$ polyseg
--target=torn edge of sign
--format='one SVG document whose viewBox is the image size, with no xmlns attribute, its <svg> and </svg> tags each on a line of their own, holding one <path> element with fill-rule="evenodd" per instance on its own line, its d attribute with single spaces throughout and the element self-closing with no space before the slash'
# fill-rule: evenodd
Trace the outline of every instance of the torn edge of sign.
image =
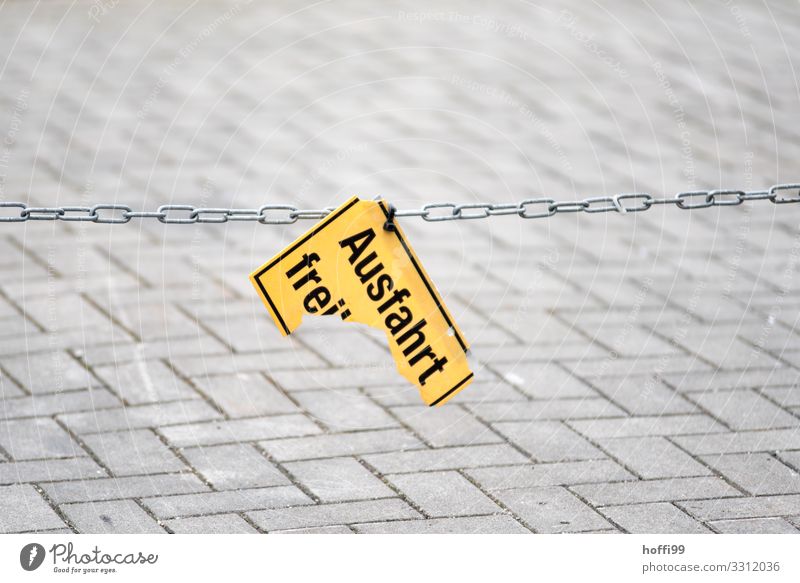
<svg viewBox="0 0 800 583">
<path fill-rule="evenodd" d="M 382 229 L 390 214 L 385 201 L 361 201 L 356 197 L 352 197 L 249 276 L 282 335 L 286 336 L 299 326 L 304 315 L 338 315 L 345 321 L 356 321 L 384 331 L 398 370 L 408 381 L 417 386 L 424 401 L 431 406 L 444 404 L 471 383 L 474 377 L 466 359 L 469 347 L 433 284 L 399 226 L 390 231 Z M 392 289 L 391 275 L 381 273 L 375 281 L 383 280 L 383 286 L 370 287 L 369 300 L 363 291 L 355 294 L 363 300 L 345 304 L 344 295 L 354 296 L 352 290 L 334 289 L 335 294 L 321 284 L 324 263 L 316 252 L 302 252 L 311 249 L 309 242 L 335 221 L 355 210 L 361 211 L 351 222 L 368 227 L 357 233 L 338 233 L 335 260 L 327 264 L 329 279 L 335 279 L 339 287 L 349 288 L 338 276 L 344 248 L 350 248 L 351 254 L 344 265 L 354 266 L 369 243 L 377 238 L 376 231 L 393 239 L 382 239 L 383 247 L 399 245 L 390 257 L 380 257 L 381 267 L 385 261 L 390 268 L 402 269 L 389 263 L 401 259 L 411 265 L 420 285 L 413 281 L 405 283 L 433 302 L 444 323 L 430 325 L 440 331 L 436 338 L 438 354 L 431 349 L 432 341 L 414 354 L 426 338 L 422 330 L 427 324 L 428 312 L 408 330 L 403 329 L 414 320 L 409 308 L 402 307 L 407 317 L 402 323 L 394 312 L 382 317 L 387 305 L 401 303 L 412 296 L 407 288 Z M 449 357 L 453 363 L 446 375 L 447 386 L 436 390 L 425 384 L 430 376 L 443 371 Z M 286 279 L 266 281 L 269 271 L 286 260 L 291 263 L 290 269 L 275 270 L 285 274 Z M 362 305 L 381 300 L 387 291 L 392 291 L 391 297 L 377 308 L 377 317 Z M 411 369 L 420 361 L 430 365 L 420 374 Z M 362 277 L 354 280 L 365 286 L 370 282 Z M 393 328 L 388 322 L 393 316 L 398 323 Z M 267 286 L 278 289 L 278 293 L 268 293 Z M 301 302 L 297 292 L 308 293 Z M 406 344 L 414 334 L 414 344 Z M 373 249 L 368 257 L 377 258 Z M 325 234 L 330 239 L 331 228 Z M 447 356 L 441 354 L 444 345 Z M 333 296 L 342 298 L 337 302 Z"/>
<path fill-rule="evenodd" d="M 386 200 L 377 200 L 386 221 L 392 220 L 394 228 L 390 232 L 395 235 L 412 262 L 420 278 L 449 326 L 446 333 L 457 340 L 463 352 L 466 372 L 465 376 L 456 382 L 453 386 L 431 401 L 423 398 L 429 406 L 435 406 L 443 404 L 469 385 L 474 380 L 474 373 L 470 369 L 466 360 L 470 353 L 468 344 L 440 295 L 438 290 L 424 269 L 414 250 L 407 242 L 405 234 L 390 214 Z M 393 357 L 396 363 L 400 362 L 400 347 L 389 331 L 385 329 L 384 331 Z M 398 364 L 398 370 L 411 382 L 421 388 L 413 379 L 404 374 Z"/>
</svg>

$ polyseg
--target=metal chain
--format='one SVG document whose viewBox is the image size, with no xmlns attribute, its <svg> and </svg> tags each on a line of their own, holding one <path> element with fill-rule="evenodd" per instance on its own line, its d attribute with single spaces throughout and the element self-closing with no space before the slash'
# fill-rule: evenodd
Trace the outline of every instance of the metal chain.
<svg viewBox="0 0 800 583">
<path fill-rule="evenodd" d="M 747 201 L 768 200 L 775 204 L 800 203 L 800 184 L 778 184 L 766 190 L 749 191 L 737 190 L 708 190 L 681 192 L 672 197 L 657 198 L 647 193 L 628 193 L 570 201 L 559 201 L 549 198 L 533 198 L 514 203 L 474 203 L 460 204 L 453 202 L 429 203 L 418 209 L 395 210 L 393 217 L 419 217 L 429 222 L 482 219 L 494 216 L 515 215 L 524 219 L 546 218 L 562 213 L 600 213 L 611 212 L 624 213 L 645 211 L 656 205 L 673 204 L 684 211 L 719 206 L 737 206 Z M 165 224 L 223 223 L 231 221 L 251 221 L 263 224 L 291 224 L 300 219 L 320 220 L 336 208 L 302 209 L 286 204 L 266 204 L 253 209 L 211 208 L 174 204 L 162 205 L 155 211 L 134 211 L 130 206 L 119 204 L 98 204 L 90 206 L 36 207 L 20 202 L 0 202 L 0 209 L 19 209 L 18 215 L 0 215 L 0 222 L 52 221 L 85 222 L 108 224 L 125 224 L 133 219 L 154 218 Z"/>
</svg>

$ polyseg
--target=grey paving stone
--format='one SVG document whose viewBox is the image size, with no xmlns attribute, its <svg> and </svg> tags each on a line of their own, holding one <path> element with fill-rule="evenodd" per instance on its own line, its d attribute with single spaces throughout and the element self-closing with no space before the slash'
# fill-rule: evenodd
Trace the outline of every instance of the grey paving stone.
<svg viewBox="0 0 800 583">
<path fill-rule="evenodd" d="M 422 442 L 405 429 L 387 429 L 389 430 L 365 431 L 346 433 L 323 434 L 307 437 L 279 439 L 259 442 L 260 447 L 266 451 L 269 455 L 278 461 L 289 461 L 320 458 L 348 456 L 384 452 L 400 451 L 426 448 Z"/>
<path fill-rule="evenodd" d="M 697 407 L 653 376 L 622 377 L 612 377 L 599 379 L 594 382 L 596 389 L 632 415 L 656 415 L 678 413 L 693 413 L 697 411 Z"/>
<path fill-rule="evenodd" d="M 57 504 L 73 502 L 85 502 L 147 497 L 161 495 L 166 496 L 176 494 L 184 494 L 206 492 L 209 488 L 195 475 L 188 473 L 179 474 L 157 474 L 142 476 L 107 478 L 65 481 L 42 484 L 42 487 L 51 499 Z"/>
<path fill-rule="evenodd" d="M 171 362 L 177 370 L 190 377 L 207 378 L 217 375 L 229 375 L 233 374 L 263 372 L 270 373 L 274 371 L 311 368 L 320 368 L 327 367 L 326 363 L 320 358 L 307 350 L 298 347 L 294 350 L 286 350 L 277 352 L 246 354 L 214 354 L 199 356 L 180 356 L 171 358 Z"/>
<path fill-rule="evenodd" d="M 774 355 L 789 363 L 795 370 L 800 362 L 800 356 L 796 350 L 797 345 L 795 340 L 792 338 L 787 340 L 787 344 L 782 347 L 774 347 L 770 350 Z M 796 326 L 796 322 L 792 324 Z M 792 371 L 796 374 L 796 370 Z"/>
<path fill-rule="evenodd" d="M 291 348 L 297 341 L 293 339 L 282 337 L 276 328 L 264 319 L 249 317 L 219 318 L 205 318 L 202 324 L 224 342 L 238 352 L 245 352 L 252 351 L 265 352 L 273 350 L 285 350 Z"/>
<path fill-rule="evenodd" d="M 586 383 L 565 371 L 553 363 L 519 363 L 509 366 L 498 366 L 496 370 L 503 379 L 535 399 L 563 399 L 573 397 L 580 397 L 589 398 L 597 396 L 596 392 Z"/>
<path fill-rule="evenodd" d="M 601 359 L 609 356 L 609 351 L 597 344 L 588 343 L 584 340 L 574 340 L 571 335 L 565 336 L 560 343 L 554 344 L 547 344 L 541 345 L 536 343 L 511 345 L 497 345 L 489 347 L 478 347 L 473 351 L 477 360 L 484 364 L 496 365 L 504 363 L 517 364 L 523 361 L 546 363 L 576 361 L 587 359 Z M 548 324 L 555 320 L 549 319 Z M 540 321 L 537 325 L 541 324 L 547 325 Z"/>
<path fill-rule="evenodd" d="M 271 531 L 272 534 L 354 534 L 350 527 L 346 526 L 326 526 L 324 527 L 316 527 L 293 529 L 285 530 Z"/>
<path fill-rule="evenodd" d="M 52 272 L 62 274 L 74 273 L 80 271 L 85 274 L 103 274 L 108 268 L 107 254 L 78 239 L 67 239 L 71 245 L 57 246 L 49 246 L 46 253 L 35 250 L 30 250 L 31 255 L 36 256 Z"/>
<path fill-rule="evenodd" d="M 754 352 L 752 346 L 734 337 L 728 336 L 720 336 L 716 332 L 711 336 L 696 335 L 694 342 L 688 334 L 681 342 L 689 349 L 722 369 L 726 369 L 745 366 L 747 368 L 766 368 L 780 366 L 775 358 L 764 352 Z"/>
<path fill-rule="evenodd" d="M 610 528 L 612 527 L 603 517 L 562 487 L 555 487 L 514 489 L 496 492 L 496 497 L 516 515 L 538 532 L 545 533 L 580 532 Z"/>
<path fill-rule="evenodd" d="M 276 371 L 270 375 L 278 385 L 289 391 L 294 391 L 316 389 L 325 389 L 329 390 L 386 385 L 386 375 L 380 373 L 376 368 L 355 368 L 351 367 L 340 369 L 315 369 L 284 371 Z"/>
<path fill-rule="evenodd" d="M 355 390 L 317 390 L 294 393 L 294 397 L 303 409 L 307 411 L 312 417 L 334 431 L 363 430 L 396 427 L 400 425 L 385 410 L 377 405 L 368 397 Z"/>
<path fill-rule="evenodd" d="M 494 428 L 507 437 L 514 443 L 523 448 L 539 461 L 544 462 L 584 460 L 604 458 L 604 454 L 585 439 L 560 422 L 554 421 L 537 421 L 535 422 L 502 422 L 491 424 Z"/>
<path fill-rule="evenodd" d="M 741 452 L 764 451 L 777 451 L 800 448 L 800 436 L 795 429 L 779 429 L 775 430 L 719 433 L 706 435 L 676 436 L 672 438 L 676 443 L 694 455 L 701 454 L 736 453 Z"/>
<path fill-rule="evenodd" d="M 711 471 L 663 437 L 635 437 L 637 438 L 605 439 L 599 441 L 600 445 L 616 459 L 620 461 L 624 466 L 646 479 L 692 476 L 709 475 Z"/>
<path fill-rule="evenodd" d="M 313 422 L 303 415 L 296 414 L 244 419 L 238 419 L 217 421 L 201 423 L 192 423 L 161 428 L 160 432 L 172 445 L 182 447 L 236 443 L 243 441 L 254 441 L 282 437 L 304 436 L 317 434 L 321 431 Z"/>
<path fill-rule="evenodd" d="M 73 295 L 76 290 L 75 281 L 68 278 L 60 279 L 36 281 L 20 281 L 4 285 L 7 294 L 11 296 L 25 308 L 27 318 L 43 325 L 51 332 L 73 331 L 78 329 L 80 320 L 86 321 L 86 327 L 97 326 L 104 326 L 108 334 L 118 334 L 129 340 L 129 334 L 109 320 L 105 320 L 103 315 L 96 315 L 91 304 L 76 305 L 75 313 L 58 307 L 59 302 L 78 304 L 80 300 Z M 129 288 L 138 284 L 135 278 L 125 273 L 120 273 L 113 276 L 96 274 L 83 280 L 82 291 L 89 293 L 94 292 L 107 293 L 111 289 L 120 289 Z M 42 313 L 41 310 L 51 310 L 52 303 L 56 304 L 54 313 Z"/>
<path fill-rule="evenodd" d="M 168 339 L 197 337 L 199 332 L 197 321 L 172 307 L 163 303 L 148 304 L 140 302 L 121 305 L 112 302 L 107 308 L 112 312 L 119 323 L 145 342 L 156 341 Z"/>
<path fill-rule="evenodd" d="M 780 406 L 785 408 L 790 407 L 800 407 L 800 386 L 796 386 L 794 387 L 785 387 L 765 388 L 761 391 L 765 396 L 775 402 Z"/>
<path fill-rule="evenodd" d="M 63 330 L 56 332 L 29 333 L 26 337 L 24 342 L 20 342 L 18 338 L 0 338 L 0 355 L 6 356 L 17 356 L 26 359 L 35 354 L 39 358 L 48 359 L 54 350 L 73 350 L 83 347 L 89 346 L 108 345 L 116 340 L 127 343 L 133 340 L 127 333 L 120 331 L 116 328 L 89 326 L 81 329 Z M 37 374 L 33 380 L 42 384 L 42 392 L 54 392 L 52 377 Z M 74 388 L 83 388 L 88 385 L 81 385 Z"/>
<path fill-rule="evenodd" d="M 260 374 L 252 373 L 240 373 L 232 375 L 226 375 L 193 379 L 202 392 L 211 399 L 228 415 L 233 417 L 298 413 L 298 407 Z"/>
<path fill-rule="evenodd" d="M 797 418 L 770 402 L 762 396 L 750 391 L 719 391 L 721 392 L 692 394 L 688 396 L 695 401 L 733 429 L 745 430 L 754 429 L 766 429 L 796 427 L 798 422 Z"/>
<path fill-rule="evenodd" d="M 485 514 L 499 512 L 497 505 L 459 473 L 452 471 L 445 472 L 432 472 L 417 474 L 406 474 L 390 475 L 386 478 L 391 482 L 425 513 L 429 516 L 443 517 L 464 515 Z"/>
<path fill-rule="evenodd" d="M 568 399 L 515 402 L 490 402 L 468 405 L 468 409 L 481 418 L 488 421 L 505 421 L 526 420 L 530 421 L 576 419 L 592 419 L 606 417 L 617 417 L 625 415 L 624 411 L 604 398 L 583 398 L 579 399 Z"/>
<path fill-rule="evenodd" d="M 0 370 L 0 398 L 3 402 L 12 400 L 13 398 L 26 396 L 26 393 L 20 388 Z"/>
<path fill-rule="evenodd" d="M 381 406 L 386 407 L 419 405 L 419 391 L 413 386 L 407 383 L 404 385 L 395 383 L 386 385 L 366 386 L 360 389 L 376 403 Z M 512 392 L 520 399 L 525 398 L 515 390 L 507 387 Z M 476 383 L 474 382 L 470 385 L 470 389 L 475 388 Z M 461 394 L 469 394 L 463 390 Z"/>
<path fill-rule="evenodd" d="M 503 346 L 512 340 L 511 335 L 500 327 L 489 323 L 484 323 L 481 327 L 477 328 L 471 339 L 471 346 L 479 347 L 484 347 Z"/>
<path fill-rule="evenodd" d="M 30 418 L 18 420 L 0 421 L 0 444 L 16 461 L 62 457 L 76 457 L 85 456 L 86 452 L 70 438 L 69 434 L 50 418 Z"/>
<path fill-rule="evenodd" d="M 4 463 L 0 465 L 0 485 L 34 482 L 48 482 L 60 480 L 74 479 L 78 480 L 86 478 L 105 476 L 106 472 L 95 462 L 87 456 L 67 459 L 50 459 Z"/>
<path fill-rule="evenodd" d="M 702 477 L 672 478 L 661 479 L 630 481 L 610 483 L 582 484 L 573 485 L 570 489 L 575 492 L 595 506 L 634 504 L 649 502 L 666 502 L 680 500 L 732 497 L 741 496 L 741 492 L 737 490 L 718 477 Z"/>
<path fill-rule="evenodd" d="M 10 419 L 41 416 L 49 416 L 66 413 L 94 410 L 121 406 L 120 400 L 103 387 L 96 386 L 91 389 L 47 394 L 39 394 L 3 399 L 0 403 L 0 416 L 4 419 Z"/>
<path fill-rule="evenodd" d="M 201 447 L 183 449 L 181 453 L 200 474 L 217 489 L 227 489 L 289 485 L 289 480 L 277 468 L 251 446 L 243 444 Z"/>
<path fill-rule="evenodd" d="M 125 363 L 136 361 L 147 361 L 167 357 L 173 364 L 186 360 L 215 363 L 222 357 L 232 358 L 227 347 L 217 339 L 207 334 L 198 333 L 190 337 L 182 337 L 179 342 L 167 340 L 154 340 L 150 339 L 145 342 L 116 342 L 112 345 L 82 346 L 72 350 L 73 354 L 86 364 L 90 366 L 96 366 Z M 193 376 L 183 371 L 186 376 Z"/>
<path fill-rule="evenodd" d="M 477 379 L 469 387 L 470 391 L 463 391 L 459 395 L 459 403 L 481 403 L 493 401 L 514 402 L 521 402 L 525 400 L 525 396 L 520 392 L 503 381 Z M 415 387 L 406 384 L 405 386 L 394 385 L 386 386 L 369 386 L 364 388 L 364 392 L 374 399 L 378 403 L 386 407 L 399 406 L 420 405 L 419 393 Z"/>
<path fill-rule="evenodd" d="M 85 435 L 82 439 L 94 454 L 115 476 L 138 475 L 153 473 L 179 472 L 186 469 L 185 465 L 151 430 L 141 429 L 137 430 L 110 432 L 98 434 Z"/>
<path fill-rule="evenodd" d="M 402 500 L 395 498 L 386 499 L 305 506 L 276 510 L 265 510 L 247 513 L 255 523 L 267 531 L 273 531 L 297 528 L 316 527 L 351 524 L 389 520 L 412 519 L 421 518 L 420 514 Z"/>
<path fill-rule="evenodd" d="M 672 415 L 670 416 L 646 416 L 615 419 L 579 420 L 569 421 L 569 424 L 579 432 L 591 438 L 615 438 L 639 436 L 666 436 L 690 434 L 724 432 L 725 428 L 707 415 Z"/>
<path fill-rule="evenodd" d="M 502 442 L 501 438 L 469 413 L 460 408 L 454 407 L 450 408 L 440 407 L 414 406 L 416 407 L 396 407 L 391 410 L 404 424 L 410 427 L 428 443 L 434 447 L 453 446 L 492 443 Z"/>
<path fill-rule="evenodd" d="M 255 534 L 259 532 L 240 516 L 236 514 L 219 514 L 208 516 L 190 517 L 165 521 L 165 525 L 172 531 L 177 534 Z"/>
<path fill-rule="evenodd" d="M 72 413 L 58 416 L 70 429 L 80 434 L 103 432 L 107 431 L 162 427 L 168 425 L 191 424 L 200 421 L 216 419 L 222 416 L 201 399 L 191 400 L 107 409 L 83 413 Z M 191 425 L 185 425 L 182 427 L 191 427 Z"/>
<path fill-rule="evenodd" d="M 23 247 L 20 243 L 18 237 L 4 237 L 0 242 L 0 266 L 5 267 L 14 267 L 23 265 L 26 261 L 31 261 L 35 271 L 38 273 L 43 270 L 46 275 L 46 269 L 41 266 L 40 262 L 33 260 L 37 256 Z M 11 302 L 4 299 L 0 304 L 0 315 L 9 315 L 17 312 L 12 306 Z"/>
<path fill-rule="evenodd" d="M 652 374 L 653 370 L 657 370 L 661 374 L 694 372 L 711 370 L 712 367 L 693 356 L 679 355 L 671 355 L 669 356 L 655 356 L 630 359 L 610 359 L 582 360 L 574 362 L 564 362 L 564 366 L 580 378 L 590 380 L 596 377 L 625 377 Z"/>
<path fill-rule="evenodd" d="M 621 506 L 608 506 L 601 509 L 603 514 L 630 533 L 667 534 L 696 534 L 712 532 L 706 527 L 671 504 L 660 502 L 652 503 Z"/>
<path fill-rule="evenodd" d="M 564 485 L 611 481 L 632 480 L 636 477 L 614 461 L 606 459 L 574 462 L 540 463 L 528 465 L 468 469 L 464 472 L 481 485 L 484 489 L 492 491 L 506 489 Z"/>
<path fill-rule="evenodd" d="M 783 495 L 735 498 L 699 501 L 680 502 L 676 503 L 693 516 L 703 521 L 730 519 L 789 516 L 797 514 L 800 510 L 800 495 Z"/>
<path fill-rule="evenodd" d="M 46 354 L 40 354 L 33 358 L 27 355 L 8 358 L 3 358 L 3 368 L 18 382 L 29 391 L 36 394 L 45 393 L 53 393 L 73 389 L 85 389 L 98 384 L 96 380 L 92 378 L 89 372 L 65 352 L 53 351 Z"/>
<path fill-rule="evenodd" d="M 709 523 L 717 532 L 731 534 L 800 534 L 800 529 L 796 528 L 788 521 L 782 518 L 756 518 L 754 519 L 730 520 L 713 521 Z"/>
<path fill-rule="evenodd" d="M 32 485 L 10 485 L 8 486 L 0 486 L 0 533 L 33 532 L 64 527 L 64 523 L 55 512 L 36 491 Z"/>
<path fill-rule="evenodd" d="M 721 390 L 738 390 L 750 388 L 758 389 L 768 386 L 795 385 L 798 381 L 798 371 L 787 367 L 775 367 L 777 368 L 740 370 L 723 370 L 702 372 L 669 374 L 662 376 L 665 382 L 682 392 L 697 392 L 706 393 Z"/>
<path fill-rule="evenodd" d="M 325 330 L 315 334 L 313 328 L 305 329 L 302 339 L 304 343 L 334 366 L 340 367 L 357 366 L 391 366 L 392 360 L 388 350 L 353 330 L 345 330 L 341 332 Z"/>
<path fill-rule="evenodd" d="M 133 405 L 194 398 L 196 395 L 189 385 L 175 375 L 173 371 L 162 362 L 157 360 L 145 360 L 116 365 L 109 367 L 96 367 L 95 372 L 106 383 L 123 399 L 128 403 Z"/>
<path fill-rule="evenodd" d="M 207 492 L 169 496 L 162 496 L 146 497 L 141 500 L 156 515 L 162 518 L 173 518 L 189 516 L 200 516 L 210 514 L 248 511 L 269 508 L 281 508 L 298 505 L 309 504 L 313 502 L 302 491 L 293 486 L 279 486 L 266 488 L 245 489 L 217 492 Z"/>
<path fill-rule="evenodd" d="M 352 458 L 333 458 L 325 459 L 284 463 L 285 467 L 294 477 L 323 502 L 329 502 L 387 497 L 393 496 L 394 492 L 377 478 L 367 469 Z"/>
<path fill-rule="evenodd" d="M 795 471 L 800 473 L 800 451 L 794 451 L 790 452 L 777 452 L 777 457 Z"/>
<path fill-rule="evenodd" d="M 479 534 L 483 533 L 508 534 L 530 534 L 529 530 L 524 527 L 510 516 L 501 514 L 496 514 L 485 516 L 436 518 L 423 520 L 402 520 L 378 523 L 360 524 L 353 525 L 359 533 L 374 534 Z"/>
<path fill-rule="evenodd" d="M 763 321 L 741 330 L 738 336 L 748 344 L 756 344 L 766 351 L 782 357 L 786 353 L 793 353 L 797 347 L 797 341 L 798 337 L 794 329 L 797 323 L 796 316 L 792 318 L 791 312 L 771 319 L 768 315 Z M 765 305 L 758 305 L 768 313 L 773 304 L 770 302 Z M 782 321 L 787 323 L 792 329 L 783 328 L 777 321 Z"/>
<path fill-rule="evenodd" d="M 753 453 L 751 454 L 733 454 L 710 456 L 703 456 L 703 460 L 728 479 L 753 495 L 800 493 L 800 474 L 777 459 L 765 453 Z"/>
<path fill-rule="evenodd" d="M 132 533 L 161 534 L 165 533 L 162 527 L 131 499 L 115 501 L 66 504 L 61 507 L 64 512 L 81 533 Z"/>
<path fill-rule="evenodd" d="M 0 337 L 18 337 L 23 336 L 28 332 L 38 332 L 39 328 L 32 323 L 31 321 L 20 315 L 14 315 L 10 317 L 4 317 L 0 316 Z"/>
<path fill-rule="evenodd" d="M 611 333 L 602 325 L 597 331 L 589 334 L 594 340 L 600 340 L 607 346 L 612 349 L 614 354 L 629 358 L 639 358 L 664 355 L 680 357 L 686 355 L 681 349 L 655 335 L 651 332 L 635 327 L 626 327 L 617 333 Z"/>
<path fill-rule="evenodd" d="M 469 468 L 498 465 L 504 465 L 525 463 L 530 460 L 510 446 L 505 444 L 419 450 L 366 455 L 362 458 L 382 474 L 406 472 L 414 472 Z"/>
</svg>

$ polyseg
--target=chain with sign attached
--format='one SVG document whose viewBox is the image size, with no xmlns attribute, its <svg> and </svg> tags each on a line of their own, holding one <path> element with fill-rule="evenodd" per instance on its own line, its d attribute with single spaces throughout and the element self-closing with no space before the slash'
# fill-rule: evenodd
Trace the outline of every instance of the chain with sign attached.
<svg viewBox="0 0 800 583">
<path fill-rule="evenodd" d="M 423 401 L 432 406 L 446 403 L 471 383 L 474 377 L 468 361 L 469 346 L 395 218 L 416 216 L 430 222 L 479 219 L 512 214 L 524 219 L 546 218 L 562 213 L 641 212 L 658 205 L 672 204 L 685 210 L 722 206 L 738 206 L 747 201 L 767 200 L 775 204 L 800 202 L 800 184 L 780 184 L 763 191 L 719 190 L 681 192 L 670 198 L 656 198 L 646 193 L 629 193 L 562 202 L 549 198 L 533 198 L 514 203 L 430 203 L 418 209 L 399 210 L 383 200 L 363 201 L 354 196 L 337 208 L 303 209 L 284 204 L 266 204 L 253 209 L 212 208 L 173 204 L 163 205 L 154 211 L 134 211 L 129 205 L 101 204 L 90 206 L 34 207 L 21 202 L 0 202 L 0 209 L 19 209 L 18 215 L 0 214 L 0 222 L 67 221 L 120 224 L 136 219 L 154 218 L 165 224 L 224 223 L 231 221 L 251 221 L 267 224 L 290 224 L 304 218 L 318 221 L 311 229 L 250 274 L 250 280 L 281 334 L 288 335 L 298 328 L 306 315 L 339 317 L 342 321 L 366 324 L 384 332 L 399 373 L 418 388 Z"/>
<path fill-rule="evenodd" d="M 775 204 L 794 203 L 800 202 L 800 184 L 778 184 L 766 190 L 751 191 L 722 189 L 680 192 L 674 196 L 658 198 L 646 193 L 635 192 L 570 201 L 557 201 L 551 198 L 529 198 L 516 203 L 466 203 L 444 202 L 427 204 L 418 209 L 397 209 L 392 211 L 392 217 L 419 217 L 428 222 L 481 219 L 494 216 L 515 215 L 524 219 L 546 218 L 562 213 L 599 213 L 612 212 L 623 213 L 644 211 L 658 205 L 674 205 L 683 210 L 691 210 L 720 206 L 737 206 L 749 201 L 767 200 Z M 120 204 L 98 204 L 91 206 L 36 207 L 20 202 L 0 202 L 0 209 L 20 209 L 17 215 L 0 215 L 0 222 L 52 221 L 85 222 L 108 224 L 123 224 L 135 219 L 153 218 L 166 224 L 224 223 L 231 221 L 250 221 L 265 224 L 291 224 L 301 219 L 321 220 L 336 208 L 302 209 L 288 204 L 265 204 L 257 208 L 212 208 L 175 204 L 160 205 L 155 211 L 134 211 L 131 206 Z"/>
</svg>

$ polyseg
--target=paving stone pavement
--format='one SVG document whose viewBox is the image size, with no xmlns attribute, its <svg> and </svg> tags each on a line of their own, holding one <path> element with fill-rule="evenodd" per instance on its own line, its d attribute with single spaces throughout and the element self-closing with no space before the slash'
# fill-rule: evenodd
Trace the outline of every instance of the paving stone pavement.
<svg viewBox="0 0 800 583">
<path fill-rule="evenodd" d="M 121 225 L 52 222 L 0 223 L 0 532 L 564 532 L 797 532 L 800 527 L 800 344 L 798 340 L 800 207 L 765 202 L 688 212 L 663 205 L 638 214 L 572 214 L 528 222 L 512 216 L 437 224 L 406 218 L 402 224 L 472 346 L 475 383 L 443 408 L 427 408 L 397 373 L 380 333 L 338 321 L 308 320 L 291 339 L 281 338 L 248 282 L 248 273 L 313 224 L 165 226 L 152 219 Z M 345 1 L 304 5 L 290 2 L 30 2 L 19 0 L 0 5 L 0 200 L 43 206 L 112 203 L 150 209 L 164 203 L 251 208 L 270 201 L 308 208 L 335 206 L 350 195 L 383 196 L 403 209 L 437 201 L 506 202 L 541 196 L 564 200 L 626 192 L 664 194 L 703 188 L 757 188 L 800 180 L 797 116 L 800 93 L 795 62 L 800 15 L 796 2 L 601 3 L 513 1 L 487 4 Z"/>
</svg>

